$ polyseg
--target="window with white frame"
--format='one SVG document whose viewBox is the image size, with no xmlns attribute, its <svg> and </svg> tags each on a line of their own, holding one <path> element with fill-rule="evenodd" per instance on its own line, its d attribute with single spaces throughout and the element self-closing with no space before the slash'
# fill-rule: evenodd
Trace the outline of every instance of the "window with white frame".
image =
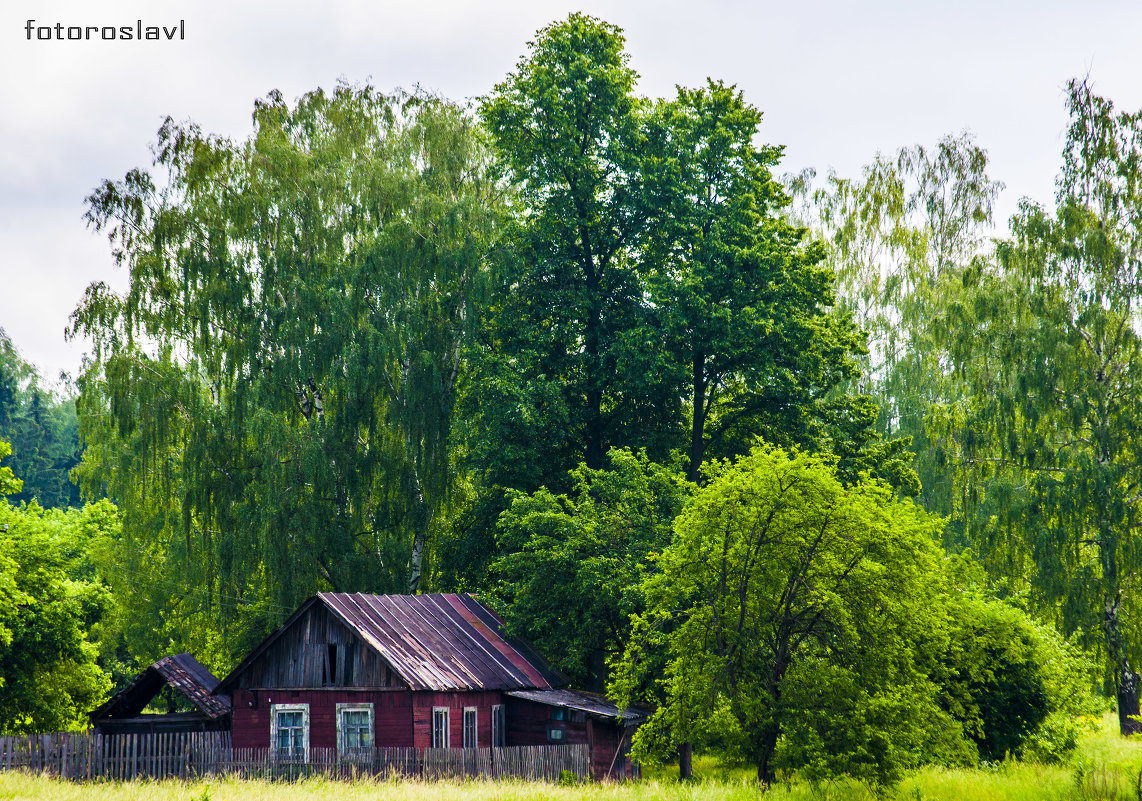
<svg viewBox="0 0 1142 801">
<path fill-rule="evenodd" d="M 492 747 L 505 747 L 506 743 L 505 714 L 505 706 L 502 704 L 492 706 L 492 714 L 491 725 L 492 723 L 491 743 Z"/>
<path fill-rule="evenodd" d="M 339 753 L 351 753 L 371 748 L 374 743 L 374 705 L 370 703 L 338 703 L 336 707 L 337 721 L 337 745 Z"/>
<path fill-rule="evenodd" d="M 308 758 L 309 740 L 309 704 L 272 704 L 271 709 L 271 745 L 277 757 L 294 760 L 304 760 Z"/>
<path fill-rule="evenodd" d="M 449 707 L 433 707 L 432 718 L 432 747 L 437 748 L 449 748 Z"/>
<path fill-rule="evenodd" d="M 478 713 L 476 707 L 465 707 L 463 711 L 463 725 L 462 744 L 464 748 L 477 748 L 477 725 Z"/>
</svg>

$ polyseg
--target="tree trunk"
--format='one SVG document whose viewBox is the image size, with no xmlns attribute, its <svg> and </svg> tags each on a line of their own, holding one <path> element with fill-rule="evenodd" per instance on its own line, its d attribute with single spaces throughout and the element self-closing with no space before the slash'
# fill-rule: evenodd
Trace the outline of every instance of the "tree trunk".
<svg viewBox="0 0 1142 801">
<path fill-rule="evenodd" d="M 1140 675 L 1132 669 L 1127 659 L 1123 656 L 1118 678 L 1117 701 L 1120 732 L 1123 735 L 1142 733 L 1142 722 L 1139 718 Z"/>
<path fill-rule="evenodd" d="M 692 769 L 692 744 L 688 742 L 680 745 L 678 750 L 679 760 L 679 778 L 683 781 L 691 779 L 693 774 Z"/>
<path fill-rule="evenodd" d="M 604 431 L 602 407 L 603 403 L 603 387 L 602 363 L 600 348 L 601 313 L 599 300 L 593 296 L 588 316 L 585 343 L 587 366 L 587 385 L 586 398 L 587 402 L 586 437 L 584 460 L 587 467 L 596 470 L 601 469 L 603 465 L 604 447 Z M 598 292 L 597 285 L 593 282 L 588 282 L 592 295 Z"/>
<path fill-rule="evenodd" d="M 780 730 L 778 724 L 769 724 L 763 728 L 759 745 L 759 757 L 757 767 L 757 777 L 759 782 L 767 788 L 771 786 L 775 780 L 775 771 L 772 763 Z"/>
<path fill-rule="evenodd" d="M 1103 629 L 1107 644 L 1108 657 L 1114 667 L 1114 671 L 1120 732 L 1123 736 L 1142 732 L 1142 723 L 1139 719 L 1140 676 L 1130 665 L 1126 652 L 1120 617 L 1121 590 L 1117 590 L 1108 594 L 1104 607 Z M 1116 561 L 1107 559 L 1103 569 L 1113 579 L 1117 578 Z"/>
<path fill-rule="evenodd" d="M 414 539 L 410 565 L 409 594 L 417 594 L 422 572 L 423 557 L 427 538 L 427 533 L 431 517 L 428 505 L 424 500 L 419 481 L 414 484 L 415 489 L 414 532 Z"/>
<path fill-rule="evenodd" d="M 693 366 L 692 427 L 691 435 L 690 458 L 687 474 L 687 479 L 694 484 L 698 482 L 699 472 L 704 456 L 705 445 L 704 440 L 704 430 L 706 398 L 705 365 L 704 355 L 700 350 L 694 353 Z"/>
</svg>

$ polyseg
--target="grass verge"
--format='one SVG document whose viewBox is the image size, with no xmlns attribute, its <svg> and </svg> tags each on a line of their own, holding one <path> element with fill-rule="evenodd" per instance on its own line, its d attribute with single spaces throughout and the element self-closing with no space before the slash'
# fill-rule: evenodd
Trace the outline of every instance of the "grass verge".
<svg viewBox="0 0 1142 801">
<path fill-rule="evenodd" d="M 25 773 L 0 772 L 0 801 L 523 801 L 743 801 L 760 797 L 750 769 L 720 767 L 713 760 L 696 759 L 697 782 L 678 784 L 669 768 L 649 770 L 647 780 L 623 785 L 589 784 L 571 786 L 518 782 L 455 782 L 379 781 L 339 782 L 316 778 L 293 783 L 233 780 L 202 782 L 135 782 L 78 784 Z M 1096 730 L 1084 738 L 1071 762 L 1059 766 L 1011 761 L 979 769 L 927 768 L 913 773 L 893 789 L 877 789 L 846 781 L 812 784 L 777 785 L 765 794 L 766 801 L 1136 801 L 1142 801 L 1137 785 L 1142 768 L 1142 737 L 1123 738 L 1118 735 L 1116 717 L 1107 715 Z"/>
</svg>

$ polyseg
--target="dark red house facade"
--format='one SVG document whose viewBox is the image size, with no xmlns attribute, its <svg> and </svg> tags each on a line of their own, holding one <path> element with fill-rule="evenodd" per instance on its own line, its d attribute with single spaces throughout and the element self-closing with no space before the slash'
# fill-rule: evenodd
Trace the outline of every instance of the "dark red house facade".
<svg viewBox="0 0 1142 801">
<path fill-rule="evenodd" d="M 637 770 L 627 759 L 632 734 L 645 715 L 635 710 L 622 710 L 602 696 L 567 689 L 565 679 L 550 669 L 526 643 L 507 636 L 500 619 L 473 597 L 461 594 L 430 594 L 411 596 L 321 593 L 307 600 L 281 627 L 262 642 L 217 686 L 216 694 L 230 697 L 232 742 L 235 747 L 272 748 L 286 754 L 312 748 L 335 748 L 343 752 L 372 747 L 412 747 L 483 748 L 501 746 L 583 743 L 590 745 L 592 773 L 597 778 L 627 778 Z"/>
</svg>

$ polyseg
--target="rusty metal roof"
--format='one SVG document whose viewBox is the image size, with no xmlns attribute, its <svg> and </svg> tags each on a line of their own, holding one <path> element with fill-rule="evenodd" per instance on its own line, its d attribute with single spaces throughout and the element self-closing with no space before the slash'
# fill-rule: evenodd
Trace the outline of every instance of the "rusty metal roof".
<svg viewBox="0 0 1142 801">
<path fill-rule="evenodd" d="M 212 695 L 220 681 L 188 652 L 162 658 L 148 667 L 128 686 L 88 715 L 91 721 L 108 718 L 129 718 L 137 716 L 164 687 L 168 685 L 185 697 L 207 719 L 216 719 L 230 712 L 229 697 Z"/>
<path fill-rule="evenodd" d="M 566 689 L 550 689 L 546 690 L 528 690 L 508 691 L 509 696 L 539 703 L 549 706 L 559 707 L 581 711 L 594 717 L 628 725 L 642 722 L 649 717 L 650 710 L 639 707 L 630 706 L 624 709 L 600 694 Z"/>
<path fill-rule="evenodd" d="M 366 641 L 413 690 L 455 690 L 549 688 L 566 683 L 526 644 L 505 634 L 502 621 L 472 596 L 465 594 L 381 595 L 354 593 L 321 593 L 316 597 Z"/>
<path fill-rule="evenodd" d="M 370 646 L 412 690 L 450 691 L 549 688 L 566 685 L 566 680 L 547 665 L 526 642 L 505 634 L 503 621 L 470 594 L 383 595 L 356 593 L 320 593 L 304 602 L 281 626 L 258 645 L 219 684 L 217 692 L 228 692 L 236 685 L 238 677 L 312 606 L 319 602 Z"/>
</svg>

